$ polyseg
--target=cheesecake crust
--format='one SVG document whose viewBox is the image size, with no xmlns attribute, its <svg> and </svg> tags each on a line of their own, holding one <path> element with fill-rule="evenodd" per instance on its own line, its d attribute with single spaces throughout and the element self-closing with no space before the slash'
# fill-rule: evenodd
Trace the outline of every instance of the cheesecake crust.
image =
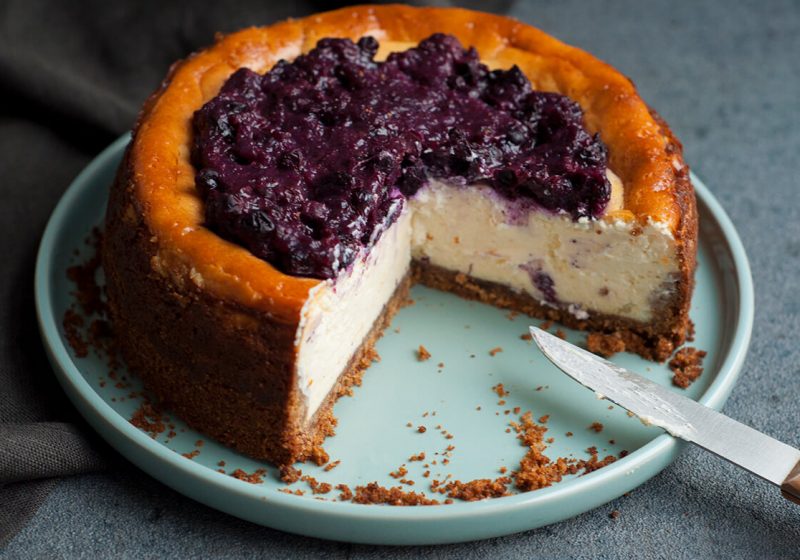
<svg viewBox="0 0 800 560">
<path fill-rule="evenodd" d="M 103 257 L 111 317 L 123 357 L 152 393 L 193 427 L 246 454 L 278 464 L 325 459 L 320 443 L 334 431 L 333 403 L 359 381 L 374 356 L 374 344 L 405 298 L 412 280 L 474 299 L 558 321 L 573 327 L 623 332 L 630 340 L 629 349 L 658 360 L 666 359 L 686 335 L 696 256 L 697 218 L 694 194 L 678 143 L 665 123 L 639 97 L 632 83 L 617 71 L 582 50 L 567 45 L 530 26 L 508 18 L 453 8 L 416 8 L 394 5 L 353 7 L 260 28 L 247 29 L 219 39 L 214 45 L 174 65 L 162 85 L 145 103 L 110 194 Z M 589 132 L 599 132 L 609 150 L 609 165 L 624 183 L 624 206 L 602 219 L 661 224 L 676 240 L 680 273 L 674 298 L 665 304 L 657 322 L 646 326 L 619 318 L 596 316 L 584 321 L 497 285 L 487 285 L 448 271 L 414 263 L 412 276 L 403 281 L 309 425 L 303 425 L 305 411 L 295 374 L 298 348 L 294 340 L 309 294 L 321 281 L 285 275 L 238 245 L 220 238 L 204 226 L 203 204 L 195 187 L 195 172 L 190 160 L 192 113 L 215 95 L 230 74 L 243 65 L 263 74 L 281 58 L 292 58 L 311 49 L 320 38 L 374 36 L 381 42 L 416 43 L 437 31 L 454 35 L 466 46 L 475 46 L 486 64 L 493 68 L 517 64 L 538 89 L 566 94 L 582 106 Z"/>
</svg>

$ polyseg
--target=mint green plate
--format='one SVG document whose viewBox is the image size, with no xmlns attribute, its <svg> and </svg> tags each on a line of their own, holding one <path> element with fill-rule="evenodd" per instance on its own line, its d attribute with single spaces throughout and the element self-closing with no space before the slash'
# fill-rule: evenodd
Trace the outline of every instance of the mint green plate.
<svg viewBox="0 0 800 560">
<path fill-rule="evenodd" d="M 84 241 L 92 227 L 102 224 L 108 191 L 128 137 L 115 141 L 76 178 L 54 211 L 43 237 L 37 261 L 35 284 L 38 319 L 52 365 L 66 393 L 92 426 L 125 457 L 154 477 L 191 498 L 241 518 L 289 532 L 342 541 L 390 544 L 422 544 L 467 541 L 519 532 L 563 520 L 599 506 L 639 486 L 674 461 L 683 444 L 655 428 L 645 426 L 558 372 L 530 343 L 521 339 L 530 319 L 419 286 L 412 291 L 416 304 L 401 310 L 377 347 L 382 360 L 371 367 L 353 398 L 341 398 L 334 411 L 339 420 L 338 435 L 327 440 L 324 448 L 342 464 L 328 472 L 309 464 L 302 469 L 322 482 L 355 486 L 375 481 L 386 487 L 399 484 L 389 473 L 405 463 L 415 485 L 404 489 L 430 492 L 421 462 L 409 462 L 409 456 L 425 451 L 432 478 L 474 479 L 499 477 L 499 467 L 515 468 L 525 451 L 512 433 L 505 433 L 514 407 L 532 411 L 535 418 L 549 414 L 548 435 L 555 439 L 546 452 L 551 457 L 587 458 L 585 449 L 595 445 L 603 456 L 629 450 L 627 457 L 585 476 L 571 476 L 548 488 L 496 499 L 427 507 L 392 507 L 338 502 L 338 491 L 314 497 L 302 481 L 288 487 L 306 490 L 303 496 L 285 494 L 271 467 L 240 455 L 175 422 L 178 435 L 167 442 L 167 433 L 154 439 L 128 422 L 140 402 L 127 396 L 139 386 L 119 390 L 107 381 L 108 369 L 97 357 L 77 359 L 65 343 L 61 320 L 73 297 L 64 270 L 88 254 Z M 741 368 L 749 342 L 753 317 L 753 291 L 747 258 L 731 222 L 707 188 L 695 177 L 701 224 L 697 285 L 691 313 L 697 329 L 694 345 L 708 352 L 705 373 L 685 394 L 719 410 L 729 394 Z M 623 353 L 614 360 L 668 387 L 671 377 L 667 367 Z M 270 470 L 261 484 L 251 484 L 217 472 L 221 460 L 228 474 L 239 467 L 249 473 L 263 466 Z M 510 393 L 502 407 L 491 388 L 500 382 Z M 423 343 L 433 355 L 429 361 L 418 362 L 414 350 Z M 195 459 L 184 458 L 198 439 L 206 440 Z M 600 434 L 586 428 L 596 420 L 606 426 Z M 441 460 L 448 445 L 455 446 L 447 465 Z M 585 335 L 567 330 L 569 339 L 581 343 Z M 489 350 L 503 347 L 494 357 Z"/>
</svg>

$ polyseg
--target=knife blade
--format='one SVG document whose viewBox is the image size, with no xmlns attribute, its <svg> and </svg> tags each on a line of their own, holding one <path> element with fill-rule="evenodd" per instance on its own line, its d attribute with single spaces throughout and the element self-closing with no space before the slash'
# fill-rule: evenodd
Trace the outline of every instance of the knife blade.
<svg viewBox="0 0 800 560">
<path fill-rule="evenodd" d="M 607 399 L 636 415 L 644 424 L 658 426 L 674 436 L 690 442 L 723 458 L 780 487 L 785 497 L 800 504 L 800 450 L 792 447 L 643 377 L 531 325 L 530 333 L 545 356 L 566 374 L 595 392 L 599 398 Z"/>
</svg>

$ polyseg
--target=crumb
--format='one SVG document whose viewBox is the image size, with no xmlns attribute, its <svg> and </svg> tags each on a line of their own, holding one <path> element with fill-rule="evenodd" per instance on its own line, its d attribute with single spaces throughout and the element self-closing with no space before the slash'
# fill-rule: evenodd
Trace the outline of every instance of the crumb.
<svg viewBox="0 0 800 560">
<path fill-rule="evenodd" d="M 592 430 L 597 433 L 599 433 L 603 431 L 604 427 L 602 423 L 598 422 L 593 422 L 589 427 L 588 425 L 588 429 Z"/>
<path fill-rule="evenodd" d="M 526 412 L 520 419 L 520 423 L 514 423 L 514 428 L 522 445 L 528 448 L 526 453 L 520 462 L 518 470 L 513 473 L 515 487 L 522 491 L 529 491 L 549 486 L 561 480 L 565 474 L 569 474 L 569 465 L 567 459 L 559 458 L 553 461 L 543 453 L 545 447 L 543 438 L 548 428 L 535 423 L 530 412 Z"/>
<path fill-rule="evenodd" d="M 617 332 L 608 334 L 597 332 L 590 332 L 587 336 L 587 349 L 591 352 L 600 356 L 608 358 L 615 354 L 626 350 L 626 345 L 621 335 Z"/>
<path fill-rule="evenodd" d="M 503 383 L 498 383 L 498 384 L 492 387 L 492 390 L 501 398 L 509 394 L 510 393 L 505 390 Z"/>
<path fill-rule="evenodd" d="M 183 453 L 182 456 L 187 458 L 188 459 L 192 460 L 193 459 L 200 454 L 200 450 L 196 449 L 188 453 Z"/>
<path fill-rule="evenodd" d="M 349 501 L 353 498 L 353 494 L 349 487 L 345 484 L 338 484 L 335 488 L 340 491 L 339 499 L 343 501 Z"/>
<path fill-rule="evenodd" d="M 618 459 L 612 455 L 608 455 L 603 460 L 599 459 L 597 448 L 593 446 L 586 450 L 590 455 L 590 460 L 579 461 L 579 467 L 584 470 L 583 474 L 587 474 L 604 467 L 616 461 Z"/>
<path fill-rule="evenodd" d="M 695 334 L 696 334 L 694 322 L 690 319 L 688 322 L 688 325 L 686 339 L 687 342 L 693 342 L 695 339 Z"/>
<path fill-rule="evenodd" d="M 326 472 L 329 472 L 338 466 L 341 462 L 341 460 L 336 460 L 326 465 L 323 470 Z"/>
<path fill-rule="evenodd" d="M 223 460 L 222 460 L 217 463 L 218 466 L 222 467 L 226 466 L 226 462 Z"/>
<path fill-rule="evenodd" d="M 496 479 L 478 479 L 467 482 L 455 481 L 450 482 L 443 486 L 437 486 L 435 491 L 446 495 L 451 499 L 457 499 L 465 501 L 475 501 L 490 498 L 500 497 L 509 495 L 508 486 L 512 480 L 508 477 L 500 477 Z"/>
<path fill-rule="evenodd" d="M 414 425 L 410 422 L 407 422 L 406 427 L 410 427 L 409 428 L 413 426 Z"/>
<path fill-rule="evenodd" d="M 494 357 L 497 354 L 503 351 L 502 348 L 503 347 L 495 347 L 489 351 L 490 356 Z"/>
<path fill-rule="evenodd" d="M 499 468 L 499 472 L 502 474 L 505 474 L 507 471 L 508 470 L 507 467 L 503 466 Z"/>
<path fill-rule="evenodd" d="M 479 411 L 483 408 L 481 406 L 477 406 L 476 409 L 478 411 Z"/>
<path fill-rule="evenodd" d="M 249 483 L 254 484 L 260 484 L 264 482 L 263 475 L 267 473 L 266 469 L 260 468 L 253 472 L 249 474 L 241 469 L 237 469 L 230 474 L 230 476 Z"/>
<path fill-rule="evenodd" d="M 619 517 L 620 513 L 618 510 L 612 510 L 609 514 L 609 518 L 613 519 L 617 519 Z"/>
<path fill-rule="evenodd" d="M 573 432 L 569 431 L 565 433 L 566 437 L 573 437 Z"/>
<path fill-rule="evenodd" d="M 427 429 L 424 425 L 420 425 L 417 429 L 417 432 L 421 433 L 425 433 L 427 430 Z"/>
<path fill-rule="evenodd" d="M 548 422 L 550 415 L 542 415 L 538 420 L 538 422 L 542 424 L 546 424 Z"/>
<path fill-rule="evenodd" d="M 552 321 L 549 320 L 542 322 L 539 328 L 546 331 L 552 326 Z"/>
<path fill-rule="evenodd" d="M 292 484 L 296 482 L 301 479 L 302 475 L 302 471 L 296 468 L 291 465 L 284 465 L 279 468 L 280 479 L 287 484 Z"/>
<path fill-rule="evenodd" d="M 707 353 L 692 347 L 686 347 L 679 350 L 669 362 L 669 367 L 674 374 L 673 379 L 673 384 L 684 389 L 688 388 L 703 372 L 702 362 Z"/>
<path fill-rule="evenodd" d="M 439 503 L 437 500 L 429 499 L 420 493 L 403 491 L 400 487 L 385 488 L 377 484 L 377 482 L 373 482 L 363 486 L 356 487 L 355 492 L 352 496 L 351 501 L 360 504 L 383 504 L 397 506 L 406 506 L 435 505 Z"/>
<path fill-rule="evenodd" d="M 521 335 L 520 334 L 520 339 L 527 341 L 532 341 L 532 337 L 533 338 L 530 332 L 528 332 Z"/>
<path fill-rule="evenodd" d="M 103 295 L 103 290 L 97 278 L 101 265 L 102 255 L 102 234 L 98 228 L 94 228 L 84 242 L 92 248 L 92 254 L 85 262 L 68 268 L 66 273 L 67 277 L 75 286 L 75 291 L 71 292 L 74 300 L 63 316 L 62 324 L 67 342 L 78 357 L 87 357 L 91 348 L 98 357 L 105 358 L 110 369 L 115 369 L 119 364 L 114 346 L 111 325 L 107 320 L 108 308 Z M 83 329 L 89 319 L 88 328 Z"/>
<path fill-rule="evenodd" d="M 420 461 L 426 460 L 425 459 L 425 455 L 424 451 L 419 453 L 408 458 L 409 462 Z"/>
<path fill-rule="evenodd" d="M 567 339 L 566 338 L 566 334 L 563 330 L 559 329 L 557 329 L 554 334 L 559 338 L 563 340 Z"/>
<path fill-rule="evenodd" d="M 83 336 L 82 331 L 84 324 L 84 318 L 72 309 L 68 309 L 64 314 L 62 323 L 67 341 L 77 357 L 82 358 L 88 356 L 89 352 L 89 345 L 87 340 Z"/>
<path fill-rule="evenodd" d="M 197 440 L 195 443 L 195 447 L 202 447 L 204 445 L 204 441 L 202 440 Z"/>
<path fill-rule="evenodd" d="M 147 433 L 154 438 L 166 431 L 166 426 L 164 422 L 164 418 L 161 412 L 151 404 L 147 402 L 143 402 L 133 414 L 130 420 L 130 423 L 141 430 Z"/>
<path fill-rule="evenodd" d="M 442 367 L 443 369 L 445 365 L 444 362 L 439 362 L 437 365 L 437 367 L 441 369 Z"/>
<path fill-rule="evenodd" d="M 329 493 L 332 489 L 332 485 L 328 483 L 320 483 L 313 477 L 307 475 L 302 477 L 302 480 L 307 483 L 309 487 L 314 495 L 323 494 Z"/>
<path fill-rule="evenodd" d="M 431 356 L 430 352 L 422 345 L 419 345 L 417 352 L 417 355 L 418 361 L 427 361 Z"/>
</svg>

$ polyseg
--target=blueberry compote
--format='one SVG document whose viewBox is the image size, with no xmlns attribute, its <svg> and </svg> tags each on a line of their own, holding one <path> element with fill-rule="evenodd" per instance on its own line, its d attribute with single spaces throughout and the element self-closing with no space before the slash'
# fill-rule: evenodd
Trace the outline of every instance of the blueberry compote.
<svg viewBox="0 0 800 560">
<path fill-rule="evenodd" d="M 518 68 L 489 71 L 473 48 L 465 50 L 454 37 L 437 33 L 406 52 L 391 54 L 385 62 L 375 62 L 378 41 L 368 36 L 355 43 L 346 39 L 322 39 L 315 49 L 291 62 L 281 61 L 263 76 L 245 68 L 235 71 L 218 95 L 194 114 L 193 162 L 199 171 L 195 182 L 205 202 L 205 224 L 224 237 L 233 240 L 287 274 L 328 279 L 353 262 L 362 247 L 370 247 L 401 211 L 405 201 L 434 177 L 459 185 L 486 183 L 508 200 L 524 199 L 553 212 L 565 212 L 574 219 L 599 217 L 609 201 L 610 187 L 605 174 L 607 157 L 604 145 L 584 129 L 581 107 L 563 95 L 533 91 L 529 81 Z"/>
</svg>

